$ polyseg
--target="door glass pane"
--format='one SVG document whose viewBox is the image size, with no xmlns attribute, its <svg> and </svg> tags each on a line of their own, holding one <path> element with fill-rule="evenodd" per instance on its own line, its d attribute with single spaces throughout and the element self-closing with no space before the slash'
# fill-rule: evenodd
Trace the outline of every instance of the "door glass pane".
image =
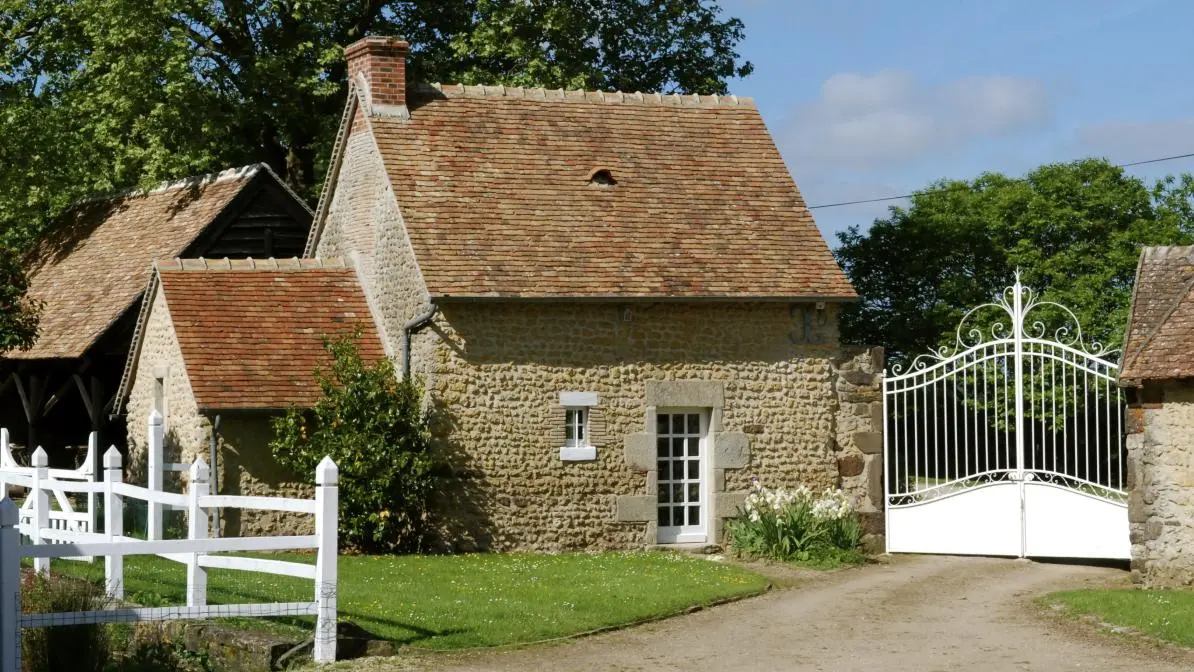
<svg viewBox="0 0 1194 672">
<path fill-rule="evenodd" d="M 681 506 L 682 507 L 673 507 L 673 524 L 678 526 L 680 525 L 684 525 L 685 508 Z"/>
<path fill-rule="evenodd" d="M 667 476 L 669 472 L 669 461 L 658 461 L 657 466 L 658 474 L 659 478 L 667 479 Z"/>
<path fill-rule="evenodd" d="M 684 446 L 685 440 L 682 438 L 672 438 L 673 447 L 673 456 L 678 457 L 682 457 L 684 454 Z"/>
<path fill-rule="evenodd" d="M 670 517 L 670 507 L 662 506 L 664 507 L 658 507 L 658 525 L 663 526 L 671 526 Z"/>
<path fill-rule="evenodd" d="M 670 502 L 670 488 L 666 487 L 661 487 L 658 494 L 659 502 L 665 504 Z"/>
<path fill-rule="evenodd" d="M 695 434 L 699 434 L 700 430 L 700 418 L 699 414 L 688 414 L 688 433 Z"/>
<path fill-rule="evenodd" d="M 688 509 L 688 525 L 700 525 L 700 506 L 690 506 Z"/>
<path fill-rule="evenodd" d="M 657 456 L 662 458 L 664 457 L 668 457 L 669 451 L 669 443 L 667 438 L 657 438 Z"/>
<path fill-rule="evenodd" d="M 691 457 L 695 457 L 699 455 L 699 443 L 700 439 L 697 437 L 691 437 L 687 439 L 688 445 L 688 455 Z"/>
<path fill-rule="evenodd" d="M 683 484 L 676 483 L 671 486 L 673 496 L 672 501 L 675 503 L 684 503 L 683 494 Z"/>
<path fill-rule="evenodd" d="M 688 478 L 694 480 L 699 479 L 699 460 L 687 460 L 688 468 Z"/>
<path fill-rule="evenodd" d="M 672 462 L 672 480 L 682 480 L 684 476 L 683 467 L 684 469 L 684 460 L 677 460 Z"/>
<path fill-rule="evenodd" d="M 686 501 L 690 503 L 700 502 L 700 483 L 689 483 L 687 486 L 687 494 L 688 496 Z"/>
<path fill-rule="evenodd" d="M 682 434 L 685 432 L 684 423 L 685 416 L 681 414 L 676 414 L 672 416 L 672 432 L 676 434 Z"/>
<path fill-rule="evenodd" d="M 657 414 L 657 434 L 667 434 L 669 430 L 669 414 Z"/>
</svg>

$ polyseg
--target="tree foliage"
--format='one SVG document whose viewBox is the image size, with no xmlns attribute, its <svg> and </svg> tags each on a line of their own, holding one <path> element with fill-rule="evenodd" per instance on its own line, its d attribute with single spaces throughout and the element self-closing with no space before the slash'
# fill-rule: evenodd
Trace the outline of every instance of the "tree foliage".
<svg viewBox="0 0 1194 672">
<path fill-rule="evenodd" d="M 368 552 L 420 550 L 428 517 L 427 506 L 433 487 L 433 472 L 437 465 L 431 444 L 427 414 L 422 408 L 422 387 L 415 381 L 397 379 L 391 362 L 385 359 L 373 365 L 363 362 L 356 345 L 359 335 L 324 341 L 333 361 L 330 370 L 315 372 L 323 396 L 311 411 L 295 408 L 274 419 L 275 438 L 270 444 L 274 457 L 282 465 L 300 474 L 311 474 L 326 454 L 339 466 L 340 532 L 342 545 Z"/>
<path fill-rule="evenodd" d="M 413 80 L 640 91 L 725 93 L 727 78 L 749 75 L 753 67 L 734 51 L 745 34 L 740 20 L 722 17 L 717 0 L 293 0 L 0 0 L 0 238 L 19 254 L 70 204 L 83 197 L 258 162 L 268 163 L 304 196 L 313 197 L 323 176 L 347 87 L 343 47 L 365 35 L 399 35 L 412 42 L 408 72 Z M 11 310 L 12 301 L 2 301 L 0 310 Z"/>
<path fill-rule="evenodd" d="M 11 247 L 0 242 L 0 355 L 12 350 L 26 349 L 34 343 L 38 334 L 38 316 L 41 307 L 26 296 L 28 280 L 20 255 Z"/>
<path fill-rule="evenodd" d="M 1153 189 L 1104 160 L 1089 159 L 1069 163 L 1044 165 L 1019 180 L 989 172 L 972 181 L 944 180 L 913 196 L 909 208 L 891 208 L 888 218 L 878 220 L 865 232 L 856 226 L 840 234 L 836 256 L 862 298 L 841 315 L 844 341 L 884 345 L 895 359 L 905 359 L 942 344 L 952 344 L 958 323 L 967 309 L 994 299 L 1020 269 L 1025 285 L 1041 292 L 1042 298 L 1068 306 L 1080 321 L 1084 337 L 1116 348 L 1122 341 L 1135 271 L 1142 245 L 1183 244 L 1194 240 L 1194 177 L 1161 180 Z"/>
</svg>

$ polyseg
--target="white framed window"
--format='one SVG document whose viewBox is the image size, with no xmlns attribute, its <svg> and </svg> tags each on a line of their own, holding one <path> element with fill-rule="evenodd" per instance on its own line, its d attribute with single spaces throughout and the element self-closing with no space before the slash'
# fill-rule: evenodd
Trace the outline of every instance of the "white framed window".
<svg viewBox="0 0 1194 672">
<path fill-rule="evenodd" d="M 564 407 L 565 439 L 564 444 L 560 449 L 560 460 L 565 461 L 588 461 L 596 459 L 596 447 L 592 444 L 590 426 L 591 409 L 597 405 L 597 394 L 588 392 L 561 392 L 560 397 L 560 405 Z"/>
<path fill-rule="evenodd" d="M 584 407 L 565 408 L 565 421 L 566 425 L 565 436 L 565 446 L 573 448 L 590 445 L 588 435 L 588 408 Z"/>
</svg>

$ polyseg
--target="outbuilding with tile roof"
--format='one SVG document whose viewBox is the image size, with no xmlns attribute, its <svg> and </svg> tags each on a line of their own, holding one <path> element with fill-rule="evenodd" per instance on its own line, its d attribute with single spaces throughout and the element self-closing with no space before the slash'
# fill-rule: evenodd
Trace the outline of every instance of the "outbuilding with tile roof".
<svg viewBox="0 0 1194 672">
<path fill-rule="evenodd" d="M 1194 246 L 1146 247 L 1142 253 L 1136 276 L 1119 381 L 1128 391 L 1127 431 L 1129 507 L 1131 529 L 1133 577 L 1151 587 L 1186 586 L 1194 583 Z"/>
<path fill-rule="evenodd" d="M 10 429 L 17 444 L 44 444 L 54 461 L 60 446 L 86 444 L 88 431 L 104 430 L 103 443 L 123 444 L 123 426 L 108 423 L 135 328 L 137 314 L 154 259 L 180 256 L 243 257 L 294 256 L 300 253 L 313 218 L 310 209 L 265 165 L 250 166 L 89 200 L 71 207 L 48 231 L 28 258 L 30 281 L 28 297 L 42 304 L 39 337 L 29 350 L 7 352 L 0 361 L 0 424 Z"/>
</svg>

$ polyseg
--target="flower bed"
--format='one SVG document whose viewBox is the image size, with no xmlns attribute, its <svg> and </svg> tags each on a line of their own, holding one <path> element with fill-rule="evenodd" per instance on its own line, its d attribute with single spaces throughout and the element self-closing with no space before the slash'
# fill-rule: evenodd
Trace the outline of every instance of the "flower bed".
<svg viewBox="0 0 1194 672">
<path fill-rule="evenodd" d="M 758 479 L 754 479 L 752 489 L 738 515 L 730 524 L 731 545 L 738 554 L 784 561 L 793 561 L 815 567 L 832 567 L 863 562 L 864 558 L 858 548 L 862 529 L 852 499 L 839 489 L 828 489 L 817 496 L 805 485 L 790 489 L 765 487 Z"/>
</svg>

